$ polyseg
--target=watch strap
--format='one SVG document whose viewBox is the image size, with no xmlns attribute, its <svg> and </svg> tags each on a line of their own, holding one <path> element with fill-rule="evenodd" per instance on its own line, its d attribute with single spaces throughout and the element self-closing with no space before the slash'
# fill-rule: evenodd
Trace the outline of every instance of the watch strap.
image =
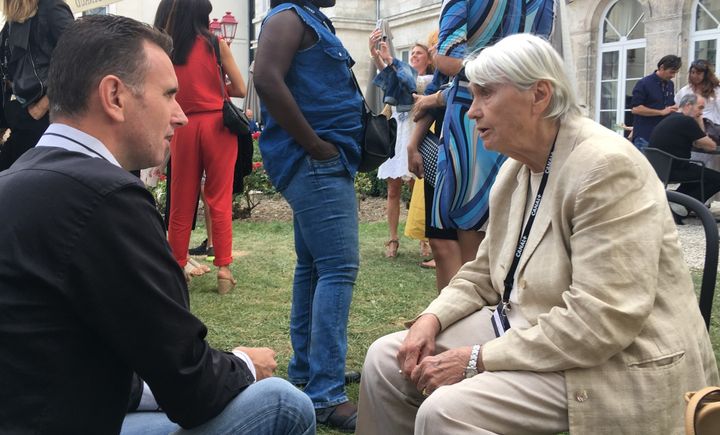
<svg viewBox="0 0 720 435">
<path fill-rule="evenodd" d="M 477 362 L 481 345 L 477 344 L 472 347 L 470 358 L 470 359 L 468 363 L 467 370 L 473 370 L 477 372 Z"/>
</svg>

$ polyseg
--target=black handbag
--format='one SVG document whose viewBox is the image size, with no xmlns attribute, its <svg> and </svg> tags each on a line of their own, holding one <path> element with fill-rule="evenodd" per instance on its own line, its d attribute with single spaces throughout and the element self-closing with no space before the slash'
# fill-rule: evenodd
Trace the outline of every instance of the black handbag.
<svg viewBox="0 0 720 435">
<path fill-rule="evenodd" d="M 420 145 L 418 150 L 421 156 L 423 164 L 424 181 L 432 187 L 435 187 L 436 181 L 437 163 L 439 146 L 440 142 L 438 137 L 434 134 L 428 132 Z"/>
<path fill-rule="evenodd" d="M 217 64 L 219 68 L 221 90 L 224 100 L 222 109 L 223 117 L 223 124 L 232 132 L 239 135 L 250 134 L 249 120 L 243 111 L 231 102 L 226 92 L 224 76 L 219 48 L 219 42 L 217 38 L 213 36 L 212 41 L 213 48 L 215 52 Z"/>
<path fill-rule="evenodd" d="M 223 104 L 223 124 L 232 132 L 238 135 L 243 135 L 250 134 L 249 120 L 243 111 L 231 102 L 230 100 L 226 99 Z"/>
<path fill-rule="evenodd" d="M 363 128 L 363 136 L 360 144 L 361 150 L 361 161 L 357 171 L 362 172 L 370 172 L 376 169 L 387 160 L 395 156 L 395 147 L 397 127 L 397 123 L 395 119 L 387 119 L 384 114 L 375 115 L 369 107 L 364 97 L 354 74 L 351 69 L 351 74 L 356 87 L 362 98 L 363 104 L 363 114 L 362 118 Z"/>
</svg>

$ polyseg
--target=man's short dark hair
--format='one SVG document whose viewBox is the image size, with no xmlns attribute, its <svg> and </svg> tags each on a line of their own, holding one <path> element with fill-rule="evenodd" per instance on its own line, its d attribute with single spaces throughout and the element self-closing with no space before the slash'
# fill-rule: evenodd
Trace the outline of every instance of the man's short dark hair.
<svg viewBox="0 0 720 435">
<path fill-rule="evenodd" d="M 682 63 L 681 58 L 675 55 L 666 55 L 660 59 L 657 65 L 658 68 L 679 70 Z"/>
<path fill-rule="evenodd" d="M 169 54 L 172 49 L 172 40 L 165 34 L 144 23 L 126 17 L 110 15 L 92 15 L 78 19 L 63 34 L 53 52 L 49 70 L 48 89 L 51 116 L 58 115 L 73 116 L 83 114 L 88 107 L 88 97 L 106 75 L 114 75 L 118 77 L 135 92 L 141 93 L 148 65 L 143 45 L 146 41 L 159 47 Z"/>
</svg>

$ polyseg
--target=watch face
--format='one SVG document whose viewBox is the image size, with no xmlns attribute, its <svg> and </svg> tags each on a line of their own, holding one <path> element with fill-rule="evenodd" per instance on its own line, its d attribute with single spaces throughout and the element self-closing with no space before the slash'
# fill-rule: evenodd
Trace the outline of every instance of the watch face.
<svg viewBox="0 0 720 435">
<path fill-rule="evenodd" d="M 465 371 L 465 378 L 471 378 L 478 374 L 478 371 L 475 369 L 466 368 Z"/>
</svg>

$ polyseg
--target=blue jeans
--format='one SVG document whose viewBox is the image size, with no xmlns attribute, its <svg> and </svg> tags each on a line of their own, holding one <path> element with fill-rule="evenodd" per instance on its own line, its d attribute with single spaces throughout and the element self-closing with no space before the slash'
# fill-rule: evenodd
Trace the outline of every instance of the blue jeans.
<svg viewBox="0 0 720 435">
<path fill-rule="evenodd" d="M 268 378 L 249 386 L 231 401 L 220 414 L 200 426 L 187 430 L 170 421 L 163 412 L 136 412 L 127 414 L 121 430 L 121 435 L 164 435 L 172 433 L 179 435 L 211 435 L 232 434 L 273 435 L 282 434 L 305 435 L 315 434 L 316 428 L 314 411 L 310 400 L 301 392 L 289 383 L 279 378 Z"/>
<path fill-rule="evenodd" d="M 359 266 L 357 205 L 353 179 L 338 156 L 325 161 L 316 161 L 306 156 L 288 186 L 282 193 L 293 210 L 294 235 L 297 260 L 294 278 L 290 325 L 290 335 L 294 353 L 288 367 L 289 379 L 296 384 L 306 384 L 304 391 L 312 400 L 315 408 L 324 408 L 348 402 L 344 384 L 344 376 L 347 347 L 347 325 L 353 287 Z"/>
</svg>

